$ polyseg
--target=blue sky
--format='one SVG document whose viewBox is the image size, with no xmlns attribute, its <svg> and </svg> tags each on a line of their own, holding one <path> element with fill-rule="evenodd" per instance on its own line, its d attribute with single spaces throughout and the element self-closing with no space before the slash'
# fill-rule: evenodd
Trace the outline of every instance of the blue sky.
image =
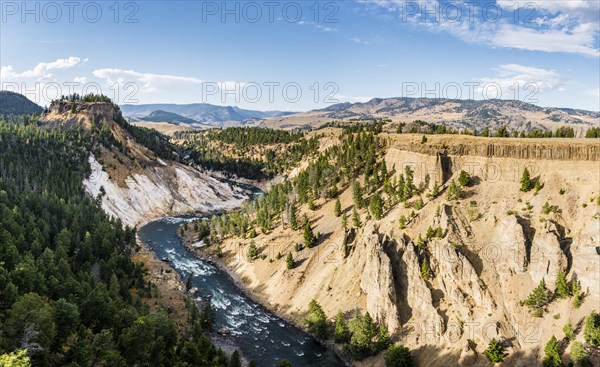
<svg viewBox="0 0 600 367">
<path fill-rule="evenodd" d="M 203 102 L 233 105 L 251 109 L 300 111 L 325 107 L 334 103 L 365 101 L 374 97 L 443 97 L 516 99 L 540 105 L 600 110 L 600 2 L 596 0 L 561 0 L 539 1 L 495 0 L 451 1 L 444 0 L 394 1 L 272 1 L 268 2 L 176 1 L 69 2 L 1 1 L 0 60 L 2 89 L 18 91 L 44 106 L 58 93 L 66 94 L 71 90 L 94 92 L 99 89 L 120 103 L 184 103 Z"/>
</svg>

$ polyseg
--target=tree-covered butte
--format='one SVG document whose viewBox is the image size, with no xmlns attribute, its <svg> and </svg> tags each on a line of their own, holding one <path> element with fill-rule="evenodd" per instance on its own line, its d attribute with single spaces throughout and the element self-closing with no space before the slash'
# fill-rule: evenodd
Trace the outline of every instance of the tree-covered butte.
<svg viewBox="0 0 600 367">
<path fill-rule="evenodd" d="M 81 181 L 91 172 L 86 156 L 111 133 L 98 124 L 89 131 L 82 129 L 63 130 L 39 127 L 35 119 L 14 117 L 9 120 L 0 120 L 0 361 L 25 354 L 34 366 L 227 366 L 229 359 L 222 351 L 216 349 L 203 332 L 207 325 L 201 311 L 194 306 L 190 307 L 190 316 L 183 328 L 176 328 L 166 313 L 150 313 L 147 304 L 152 285 L 145 280 L 146 269 L 131 260 L 131 254 L 137 249 L 135 230 L 106 215 L 100 207 L 99 200 L 88 196 Z"/>
</svg>

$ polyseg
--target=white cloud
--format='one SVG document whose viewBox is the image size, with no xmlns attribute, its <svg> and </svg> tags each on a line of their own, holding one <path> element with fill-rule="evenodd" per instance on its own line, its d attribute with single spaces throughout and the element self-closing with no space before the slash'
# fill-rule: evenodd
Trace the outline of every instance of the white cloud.
<svg viewBox="0 0 600 367">
<path fill-rule="evenodd" d="M 62 70 L 69 69 L 83 62 L 82 61 L 79 57 L 72 56 L 65 59 L 58 59 L 52 62 L 39 62 L 32 70 L 28 70 L 19 73 L 15 71 L 12 65 L 4 66 L 0 67 L 0 78 L 4 81 L 27 78 L 28 79 L 34 78 L 39 80 L 52 78 L 53 74 L 51 72 L 54 70 Z M 86 58 L 83 63 L 87 62 L 89 60 Z"/>
<path fill-rule="evenodd" d="M 455 7 L 448 7 L 435 0 L 410 1 L 406 0 L 364 0 L 361 2 L 375 5 L 384 9 L 387 13 L 397 14 L 401 21 L 435 32 L 447 32 L 467 42 L 486 44 L 496 47 L 514 48 L 537 51 L 574 53 L 598 57 L 600 53 L 597 41 L 600 35 L 598 25 L 600 21 L 600 0 L 547 0 L 538 1 L 496 0 L 497 7 L 484 6 L 476 2 L 467 2 L 459 8 L 462 16 L 455 21 L 456 7 L 462 2 L 452 2 Z M 500 19 L 494 20 L 494 14 L 500 14 Z M 519 9 L 519 13 L 513 13 L 515 9 Z M 488 18 L 483 17 L 488 13 Z"/>
<path fill-rule="evenodd" d="M 113 68 L 97 69 L 93 71 L 93 75 L 98 78 L 105 79 L 109 84 L 120 83 L 118 84 L 134 83 L 138 85 L 143 92 L 155 92 L 167 89 L 181 86 L 200 85 L 203 81 L 194 77 L 178 76 L 163 74 L 143 73 L 132 70 L 126 70 Z"/>
<path fill-rule="evenodd" d="M 322 32 L 335 32 L 339 30 L 335 27 L 325 26 L 316 22 L 307 22 L 303 20 L 301 20 L 295 23 L 296 24 L 302 26 L 307 25 L 311 26 L 313 28 Z"/>
<path fill-rule="evenodd" d="M 537 102 L 538 93 L 542 93 L 556 91 L 563 91 L 568 80 L 555 71 L 546 69 L 520 65 L 516 64 L 503 64 L 496 67 L 497 75 L 493 77 L 485 77 L 480 79 L 481 84 L 478 88 L 478 92 L 486 98 L 493 98 L 516 99 L 523 100 L 527 102 Z M 496 96 L 497 90 L 496 86 L 500 86 L 501 95 Z"/>
<path fill-rule="evenodd" d="M 369 45 L 370 42 L 367 40 L 366 40 L 356 37 L 352 38 L 351 37 L 350 41 L 358 44 Z"/>
<path fill-rule="evenodd" d="M 493 43 L 498 46 L 540 51 L 576 53 L 592 56 L 599 56 L 599 50 L 589 46 L 594 44 L 594 30 L 592 25 L 588 24 L 584 24 L 578 26 L 569 33 L 557 29 L 539 31 L 533 29 L 520 27 L 512 25 L 506 25 L 500 28 L 492 38 Z"/>
<path fill-rule="evenodd" d="M 374 98 L 375 97 L 363 96 L 349 96 L 347 95 L 335 94 L 332 99 L 341 102 L 349 102 L 353 103 L 360 102 L 364 103 Z"/>
</svg>

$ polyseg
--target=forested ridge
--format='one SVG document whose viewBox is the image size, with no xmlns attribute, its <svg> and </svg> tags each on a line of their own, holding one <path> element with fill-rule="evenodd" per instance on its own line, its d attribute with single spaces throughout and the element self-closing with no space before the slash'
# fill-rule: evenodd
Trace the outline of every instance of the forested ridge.
<svg viewBox="0 0 600 367">
<path fill-rule="evenodd" d="M 207 131 L 191 132 L 176 132 L 176 138 L 185 140 L 183 145 L 190 160 L 203 168 L 227 173 L 246 178 L 260 180 L 271 178 L 278 174 L 281 174 L 296 166 L 299 161 L 314 154 L 318 148 L 318 137 L 307 138 L 303 133 L 255 127 L 244 128 L 240 127 L 223 129 L 212 129 Z"/>
<path fill-rule="evenodd" d="M 39 127 L 36 119 L 11 117 L 0 122 L 0 358 L 27 359 L 17 353 L 24 350 L 33 366 L 227 366 L 230 360 L 224 353 L 216 349 L 203 332 L 210 327 L 210 317 L 189 303 L 190 315 L 184 330 L 177 330 L 165 312 L 150 314 L 144 300 L 153 297 L 153 286 L 143 278 L 146 272 L 142 265 L 132 262 L 130 255 L 136 248 L 135 230 L 123 226 L 120 221 L 109 218 L 100 208 L 98 200 L 87 196 L 81 181 L 90 173 L 87 155 L 108 131 L 98 124 L 99 131 L 51 129 Z"/>
<path fill-rule="evenodd" d="M 212 242 L 217 244 L 229 236 L 252 237 L 257 230 L 268 232 L 279 223 L 284 223 L 294 229 L 303 228 L 303 222 L 297 217 L 298 205 L 306 205 L 311 210 L 315 208 L 315 201 L 319 199 L 331 200 L 337 197 L 340 192 L 352 184 L 356 192 L 357 208 L 364 208 L 367 202 L 364 198 L 373 193 L 380 206 L 372 208 L 374 212 L 381 212 L 384 204 L 379 193 L 381 186 L 392 202 L 397 202 L 398 182 L 389 182 L 389 177 L 385 163 L 382 159 L 384 144 L 376 133 L 371 132 L 369 128 L 359 129 L 345 129 L 341 136 L 341 144 L 330 147 L 316 157 L 308 166 L 293 179 L 272 186 L 270 190 L 245 205 L 242 210 L 213 217 L 211 221 L 199 221 L 195 227 L 201 240 L 206 237 Z M 362 187 L 358 180 L 360 176 L 364 177 Z M 406 196 L 402 194 L 401 200 L 410 198 L 412 194 Z"/>
</svg>

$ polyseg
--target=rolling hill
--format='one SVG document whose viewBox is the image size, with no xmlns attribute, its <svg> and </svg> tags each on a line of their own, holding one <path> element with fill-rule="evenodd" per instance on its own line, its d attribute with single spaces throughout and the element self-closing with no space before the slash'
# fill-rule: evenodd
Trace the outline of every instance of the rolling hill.
<svg viewBox="0 0 600 367">
<path fill-rule="evenodd" d="M 200 123 L 204 123 L 215 126 L 233 126 L 243 124 L 260 119 L 279 116 L 286 116 L 292 114 L 292 112 L 247 110 L 231 106 L 220 106 L 204 103 L 197 103 L 193 104 L 160 104 L 122 105 L 121 109 L 126 117 L 130 119 L 149 119 L 150 115 L 158 111 L 176 114 Z"/>
<path fill-rule="evenodd" d="M 24 96 L 20 94 L 8 91 L 0 91 L 0 115 L 10 115 L 33 114 L 39 114 L 43 112 L 43 108 L 41 107 Z"/>
<path fill-rule="evenodd" d="M 141 118 L 141 120 L 155 122 L 163 122 L 175 124 L 192 124 L 197 123 L 197 121 L 174 113 L 161 110 L 157 110 L 146 116 Z"/>
<path fill-rule="evenodd" d="M 421 120 L 432 123 L 442 123 L 448 127 L 460 129 L 464 128 L 481 130 L 487 127 L 493 130 L 505 125 L 509 130 L 529 131 L 533 129 L 552 130 L 562 126 L 569 126 L 574 128 L 579 135 L 589 128 L 600 123 L 600 112 L 588 111 L 563 108 L 543 107 L 519 101 L 501 100 L 467 100 L 412 98 L 375 98 L 367 102 L 361 103 L 342 103 L 333 105 L 326 108 L 288 116 L 268 118 L 265 122 L 265 126 L 292 129 L 308 125 L 316 127 L 333 120 L 342 120 L 384 118 L 390 119 L 394 122 L 411 122 L 415 120 Z"/>
</svg>

